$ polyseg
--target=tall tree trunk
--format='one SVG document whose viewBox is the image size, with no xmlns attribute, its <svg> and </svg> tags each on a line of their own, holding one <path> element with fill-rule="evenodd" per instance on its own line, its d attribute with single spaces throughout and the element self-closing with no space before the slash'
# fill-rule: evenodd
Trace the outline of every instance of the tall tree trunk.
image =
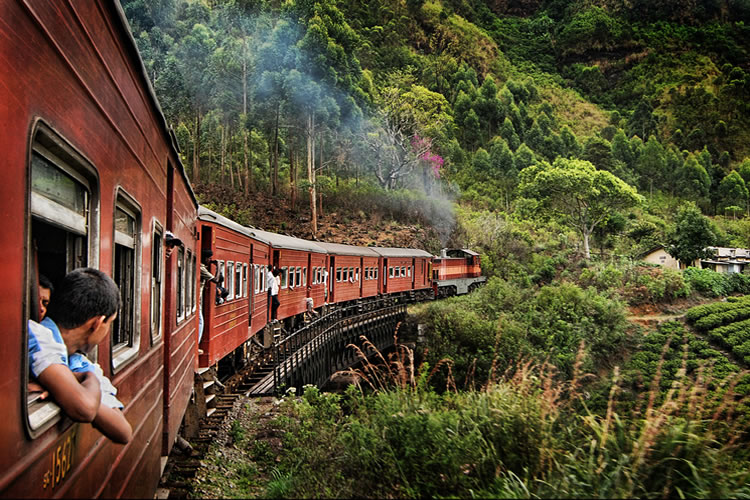
<svg viewBox="0 0 750 500">
<path fill-rule="evenodd" d="M 226 129 L 222 124 L 220 127 L 220 167 L 221 185 L 225 184 L 226 178 L 226 141 L 225 137 Z"/>
<path fill-rule="evenodd" d="M 199 160 L 200 152 L 200 112 L 198 111 L 195 118 L 195 128 L 193 140 L 193 154 L 192 177 L 192 182 L 196 183 L 200 182 L 200 164 Z"/>
<path fill-rule="evenodd" d="M 225 160 L 227 163 L 228 168 L 230 177 L 230 184 L 233 190 L 234 190 L 236 186 L 234 173 L 234 169 L 232 159 L 232 147 L 229 138 L 231 132 L 227 131 L 225 139 L 225 143 L 226 155 Z M 239 184 L 239 177 L 237 180 Z M 238 184 L 240 187 L 242 185 Z"/>
<path fill-rule="evenodd" d="M 295 149 L 292 143 L 290 143 L 289 152 L 289 162 L 290 170 L 289 168 L 290 192 L 290 203 L 291 209 L 294 213 L 296 210 L 297 193 L 296 180 L 296 172 L 297 168 L 295 158 Z"/>
<path fill-rule="evenodd" d="M 276 118 L 274 127 L 273 154 L 273 170 L 271 174 L 272 196 L 276 196 L 278 191 L 278 180 L 279 148 L 279 131 L 280 109 L 280 103 L 277 103 L 276 114 Z"/>
<path fill-rule="evenodd" d="M 317 205 L 316 200 L 317 198 L 315 186 L 314 153 L 314 140 L 313 136 L 314 124 L 314 118 L 312 113 L 308 114 L 306 137 L 307 147 L 307 165 L 311 211 L 312 233 L 314 239 L 317 235 Z"/>
<path fill-rule="evenodd" d="M 247 198 L 249 195 L 250 184 L 252 177 L 252 172 L 249 165 L 248 150 L 247 114 L 247 39 L 243 35 L 243 68 L 242 72 L 243 96 L 243 113 L 242 120 L 243 150 L 243 161 L 245 178 L 244 187 L 244 193 Z"/>
</svg>

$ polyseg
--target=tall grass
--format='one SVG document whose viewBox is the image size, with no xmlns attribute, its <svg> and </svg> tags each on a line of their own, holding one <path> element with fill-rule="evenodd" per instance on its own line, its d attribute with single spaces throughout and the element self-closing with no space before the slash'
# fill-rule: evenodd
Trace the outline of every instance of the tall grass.
<svg viewBox="0 0 750 500">
<path fill-rule="evenodd" d="M 427 383 L 437 370 L 450 370 L 447 359 L 432 369 L 424 363 L 416 367 L 413 350 L 401 344 L 387 357 L 365 342 L 362 368 L 352 371 L 361 381 L 341 395 L 325 394 L 309 387 L 300 398 L 287 398 L 280 425 L 288 434 L 279 469 L 292 474 L 287 495 L 301 497 L 423 497 L 427 496 L 492 497 L 732 497 L 749 495 L 746 443 L 748 430 L 743 420 L 735 418 L 743 399 L 733 390 L 739 375 L 718 383 L 704 368 L 686 373 L 687 347 L 683 356 L 682 367 L 665 394 L 660 389 L 664 354 L 649 387 L 627 413 L 619 410 L 620 370 L 615 368 L 605 410 L 600 415 L 588 409 L 584 367 L 584 345 L 580 347 L 571 379 L 562 381 L 557 369 L 548 363 L 522 359 L 501 374 L 493 370 L 488 380 L 477 390 L 457 391 L 451 381 L 446 391 L 438 394 Z"/>
</svg>

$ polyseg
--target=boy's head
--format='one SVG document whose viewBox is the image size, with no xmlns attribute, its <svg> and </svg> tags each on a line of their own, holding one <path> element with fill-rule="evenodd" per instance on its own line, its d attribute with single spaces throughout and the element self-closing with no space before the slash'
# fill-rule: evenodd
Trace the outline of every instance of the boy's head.
<svg viewBox="0 0 750 500">
<path fill-rule="evenodd" d="M 176 246 L 181 246 L 183 245 L 182 241 L 178 238 L 170 231 L 166 231 L 165 236 L 165 255 L 168 259 L 173 250 Z"/>
<path fill-rule="evenodd" d="M 53 320 L 60 328 L 69 329 L 77 328 L 93 318 L 98 318 L 103 316 L 105 321 L 110 322 L 121 307 L 121 299 L 119 289 L 112 279 L 101 271 L 91 268 L 79 268 L 67 274 L 59 285 L 54 297 L 47 309 L 47 316 Z"/>
<path fill-rule="evenodd" d="M 46 276 L 40 274 L 38 279 L 39 283 L 39 319 L 42 320 L 46 315 L 47 308 L 49 304 L 52 292 L 54 291 L 54 287 L 50 281 Z"/>
</svg>

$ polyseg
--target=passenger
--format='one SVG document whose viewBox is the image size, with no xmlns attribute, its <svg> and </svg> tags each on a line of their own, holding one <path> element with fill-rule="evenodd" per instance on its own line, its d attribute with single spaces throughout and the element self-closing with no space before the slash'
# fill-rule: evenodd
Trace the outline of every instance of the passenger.
<svg viewBox="0 0 750 500">
<path fill-rule="evenodd" d="M 328 305 L 328 272 L 326 268 L 324 268 L 323 271 L 324 296 L 324 301 L 325 305 Z"/>
<path fill-rule="evenodd" d="M 277 314 L 278 308 L 280 304 L 278 297 L 279 290 L 280 286 L 280 271 L 278 268 L 274 268 L 272 272 L 271 289 L 271 320 L 276 323 L 277 319 Z"/>
<path fill-rule="evenodd" d="M 49 305 L 46 318 L 40 323 L 30 320 L 28 325 L 29 333 L 28 346 L 29 364 L 32 374 L 68 416 L 78 422 L 89 422 L 114 442 L 122 444 L 129 442 L 132 436 L 132 429 L 121 410 L 124 406 L 116 397 L 117 390 L 103 373 L 99 365 L 89 361 L 83 353 L 97 345 L 107 337 L 121 305 L 120 293 L 116 284 L 107 275 L 96 269 L 82 268 L 73 271 L 65 276 Z"/>
<path fill-rule="evenodd" d="M 213 254 L 211 249 L 202 249 L 201 255 L 200 274 L 199 299 L 198 301 L 199 305 L 199 330 L 198 343 L 201 342 L 204 325 L 204 320 L 202 312 L 203 306 L 203 291 L 208 281 L 210 281 L 218 284 L 218 280 L 216 276 L 210 272 L 209 268 L 211 264 L 215 264 L 218 262 L 210 259 Z M 198 353 L 202 353 L 201 348 Z"/>
<path fill-rule="evenodd" d="M 267 301 L 268 306 L 270 309 L 272 302 L 272 284 L 275 279 L 272 266 L 269 264 L 266 270 L 266 275 L 265 279 L 266 283 L 268 300 Z M 270 311 L 269 316 L 270 318 Z"/>
<path fill-rule="evenodd" d="M 169 258 L 173 251 L 174 247 L 178 246 L 182 247 L 183 245 L 182 241 L 178 238 L 170 231 L 166 231 L 165 236 L 165 258 Z"/>
<path fill-rule="evenodd" d="M 54 290 L 53 286 L 49 279 L 45 276 L 40 274 L 39 277 L 39 322 L 45 318 L 48 305 L 50 301 L 51 295 Z"/>
</svg>

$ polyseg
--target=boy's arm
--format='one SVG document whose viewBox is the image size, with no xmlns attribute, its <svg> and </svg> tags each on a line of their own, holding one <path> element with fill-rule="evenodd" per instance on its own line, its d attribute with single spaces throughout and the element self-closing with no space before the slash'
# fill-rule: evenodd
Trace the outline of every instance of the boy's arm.
<svg viewBox="0 0 750 500">
<path fill-rule="evenodd" d="M 111 408 L 105 405 L 101 405 L 95 419 L 93 420 L 92 425 L 114 442 L 120 444 L 127 444 L 132 437 L 132 430 L 131 426 L 120 409 Z"/>
<path fill-rule="evenodd" d="M 75 421 L 86 422 L 92 422 L 96 416 L 100 405 L 101 391 L 99 381 L 93 373 L 88 372 L 80 376 L 74 375 L 67 366 L 60 364 L 52 364 L 39 374 L 38 379 L 41 385 L 48 390 L 50 394 L 66 414 Z"/>
</svg>

